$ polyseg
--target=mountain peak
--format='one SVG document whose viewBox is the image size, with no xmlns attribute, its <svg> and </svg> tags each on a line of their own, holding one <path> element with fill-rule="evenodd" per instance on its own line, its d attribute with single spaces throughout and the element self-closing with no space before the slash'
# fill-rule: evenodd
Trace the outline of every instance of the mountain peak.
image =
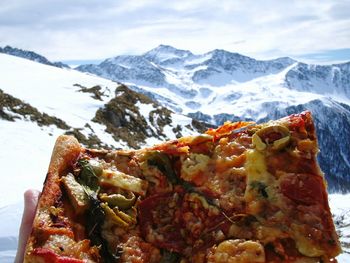
<svg viewBox="0 0 350 263">
<path fill-rule="evenodd" d="M 160 44 L 160 45 L 155 48 L 154 48 L 144 54 L 150 53 L 153 52 L 151 53 L 157 52 L 168 53 L 185 54 L 193 54 L 190 51 L 186 50 L 178 49 L 172 46 L 168 45 Z"/>
<path fill-rule="evenodd" d="M 143 56 L 147 59 L 151 61 L 158 62 L 164 62 L 169 60 L 186 58 L 194 55 L 190 52 L 191 51 L 178 49 L 168 45 L 161 44 L 155 48 L 145 53 L 144 54 Z"/>
<path fill-rule="evenodd" d="M 289 57 L 278 57 L 280 58 L 273 59 L 270 61 L 279 62 L 284 64 L 288 64 L 290 65 L 297 62 L 297 61 Z"/>
</svg>

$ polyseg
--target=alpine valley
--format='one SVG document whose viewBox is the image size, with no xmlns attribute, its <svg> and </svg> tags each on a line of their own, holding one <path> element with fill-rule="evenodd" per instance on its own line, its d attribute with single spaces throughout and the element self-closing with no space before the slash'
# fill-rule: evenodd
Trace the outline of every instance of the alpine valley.
<svg viewBox="0 0 350 263">
<path fill-rule="evenodd" d="M 227 121 L 250 120 L 261 122 L 308 110 L 312 112 L 316 123 L 320 147 L 319 162 L 326 175 L 330 192 L 350 192 L 350 63 L 327 65 L 309 65 L 287 57 L 270 60 L 259 60 L 223 50 L 216 50 L 203 54 L 197 54 L 165 45 L 161 45 L 143 54 L 135 56 L 125 55 L 109 58 L 98 64 L 81 65 L 73 69 L 61 62 L 52 62 L 36 53 L 11 47 L 0 48 L 0 133 L 2 180 L 0 191 L 0 213 L 3 224 L 8 227 L 0 231 L 0 259 L 12 263 L 16 246 L 19 221 L 22 209 L 20 195 L 29 187 L 41 189 L 55 138 L 61 134 L 72 134 L 88 147 L 135 148 L 150 145 L 178 137 L 198 133 Z M 349 250 L 349 207 L 345 200 L 350 200 L 350 195 L 332 195 L 337 213 L 335 219 L 340 234 L 343 238 L 345 251 Z"/>
</svg>

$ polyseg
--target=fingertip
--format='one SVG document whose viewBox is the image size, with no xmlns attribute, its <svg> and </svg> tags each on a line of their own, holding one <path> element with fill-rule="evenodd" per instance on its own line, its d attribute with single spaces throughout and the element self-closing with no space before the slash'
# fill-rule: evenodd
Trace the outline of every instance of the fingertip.
<svg viewBox="0 0 350 263">
<path fill-rule="evenodd" d="M 25 191 L 24 194 L 24 198 L 25 200 L 32 199 L 37 199 L 39 197 L 40 193 L 41 192 L 35 189 L 29 189 Z"/>
<path fill-rule="evenodd" d="M 40 195 L 40 191 L 32 189 L 28 189 L 30 190 L 26 190 L 24 194 L 24 198 L 25 208 L 27 208 L 32 209 L 36 207 L 38 200 L 38 199 Z"/>
</svg>

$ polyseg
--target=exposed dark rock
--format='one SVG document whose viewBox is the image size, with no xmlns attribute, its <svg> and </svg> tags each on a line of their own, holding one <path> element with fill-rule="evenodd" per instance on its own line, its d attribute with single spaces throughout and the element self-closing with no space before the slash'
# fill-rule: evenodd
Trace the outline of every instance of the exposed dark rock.
<svg viewBox="0 0 350 263">
<path fill-rule="evenodd" d="M 90 88 L 85 87 L 79 84 L 74 84 L 74 86 L 78 87 L 81 89 L 77 91 L 79 91 L 85 93 L 91 93 L 92 95 L 91 97 L 97 100 L 98 100 L 102 101 L 102 97 L 104 94 L 104 93 L 100 91 L 102 90 L 101 86 L 97 85 Z"/>
<path fill-rule="evenodd" d="M 5 93 L 0 89 L 0 118 L 10 121 L 14 121 L 22 116 L 27 119 L 28 117 L 32 122 L 36 122 L 40 126 L 45 126 L 54 125 L 59 128 L 66 130 L 70 128 L 64 121 L 56 117 L 48 115 L 49 114 L 39 112 L 36 108 L 24 102 L 17 98 Z"/>
<path fill-rule="evenodd" d="M 199 133 L 203 133 L 209 129 L 210 128 L 215 128 L 218 126 L 212 125 L 201 121 L 195 120 L 197 119 L 192 119 L 192 125 Z"/>
<path fill-rule="evenodd" d="M 187 115 L 188 117 L 201 121 L 208 123 L 211 123 L 213 121 L 211 116 L 198 111 L 197 112 L 189 113 Z"/>
<path fill-rule="evenodd" d="M 109 148 L 111 147 L 101 141 L 93 132 L 91 128 L 88 124 L 84 125 L 88 128 L 90 128 L 91 132 L 87 137 L 83 134 L 81 128 L 75 128 L 71 127 L 65 122 L 59 118 L 48 115 L 48 114 L 39 112 L 36 108 L 24 102 L 17 98 L 5 93 L 0 89 L 0 118 L 9 121 L 15 121 L 22 118 L 35 122 L 40 126 L 47 126 L 54 125 L 62 130 L 66 130 L 64 134 L 68 135 L 72 135 L 76 137 L 84 146 L 91 148 L 96 148 L 100 147 Z"/>
<path fill-rule="evenodd" d="M 116 97 L 114 98 L 97 111 L 93 121 L 106 125 L 106 131 L 112 134 L 113 138 L 117 141 L 121 140 L 127 142 L 128 146 L 133 148 L 137 148 L 142 144 L 143 144 L 148 137 L 166 138 L 166 136 L 163 132 L 163 127 L 171 123 L 171 111 L 159 105 L 145 95 L 133 91 L 124 85 L 119 85 L 116 90 Z M 150 104 L 155 108 L 150 112 L 149 116 L 144 116 L 140 113 L 140 109 L 137 107 L 137 103 Z M 149 125 L 150 122 L 152 126 Z"/>
</svg>

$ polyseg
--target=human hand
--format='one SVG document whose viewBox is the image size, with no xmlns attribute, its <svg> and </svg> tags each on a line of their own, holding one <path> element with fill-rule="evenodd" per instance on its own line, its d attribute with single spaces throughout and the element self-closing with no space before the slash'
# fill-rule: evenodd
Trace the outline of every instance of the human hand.
<svg viewBox="0 0 350 263">
<path fill-rule="evenodd" d="M 39 195 L 40 197 L 40 192 L 36 190 L 27 190 L 24 194 L 24 212 L 23 212 L 21 224 L 19 232 L 18 247 L 16 257 L 14 263 L 22 263 L 24 258 L 25 249 L 28 238 L 31 232 L 33 220 L 34 220 L 35 212 L 38 201 Z"/>
</svg>

